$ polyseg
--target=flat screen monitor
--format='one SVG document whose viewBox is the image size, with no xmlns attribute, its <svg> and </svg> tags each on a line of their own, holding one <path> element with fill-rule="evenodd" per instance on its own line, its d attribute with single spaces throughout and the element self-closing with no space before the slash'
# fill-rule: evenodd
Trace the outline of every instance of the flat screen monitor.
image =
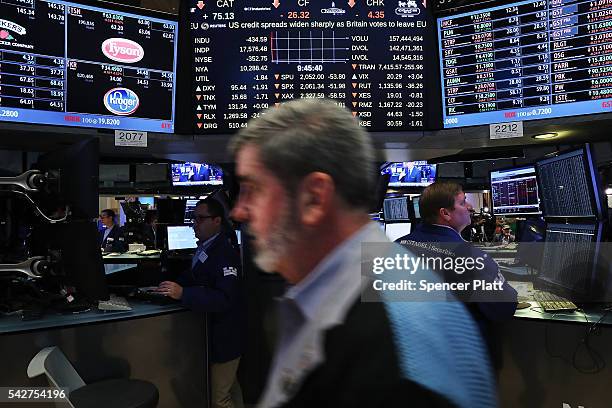
<svg viewBox="0 0 612 408">
<path fill-rule="evenodd" d="M 544 159 L 536 162 L 536 168 L 542 207 L 543 217 L 566 217 L 601 218 L 603 214 L 599 182 L 590 145 L 586 144 L 583 148 L 560 154 L 555 157 Z"/>
<path fill-rule="evenodd" d="M 150 208 L 153 208 L 155 205 L 155 197 L 150 196 L 146 197 L 141 196 L 140 198 L 139 196 L 139 200 L 141 204 L 146 205 Z"/>
<path fill-rule="evenodd" d="M 68 205 L 70 219 L 90 220 L 98 216 L 99 206 L 98 194 L 99 184 L 99 139 L 88 139 L 58 150 L 41 155 L 33 166 L 33 168 L 49 173 L 49 184 L 52 188 L 51 194 L 40 194 L 40 199 L 47 208 L 47 213 L 52 213 Z"/>
<path fill-rule="evenodd" d="M 417 219 L 421 219 L 420 210 L 420 197 L 413 197 L 412 200 L 412 209 L 414 213 L 414 218 Z"/>
<path fill-rule="evenodd" d="M 347 107 L 362 126 L 371 131 L 407 131 L 427 128 L 434 115 L 429 115 L 428 103 L 438 92 L 432 90 L 437 79 L 430 68 L 436 66 L 434 21 L 430 12 L 431 3 L 423 0 L 351 2 L 343 1 L 306 1 L 297 6 L 293 3 L 253 2 L 201 2 L 189 0 L 193 53 L 193 92 L 196 97 L 193 128 L 195 133 L 232 133 L 247 125 L 248 121 L 262 109 L 275 107 L 286 101 L 303 98 L 330 98 Z"/>
<path fill-rule="evenodd" d="M 167 164 L 135 164 L 135 183 L 168 183 L 168 171 Z"/>
<path fill-rule="evenodd" d="M 493 124 L 510 131 L 517 130 L 518 124 L 501 125 L 505 122 L 541 119 L 610 112 L 612 99 L 608 61 L 612 58 L 612 50 L 607 43 L 610 28 L 607 23 L 609 7 L 596 2 L 583 2 L 571 3 L 555 0 L 529 0 L 515 2 L 441 18 L 437 22 L 440 70 L 442 87 L 442 114 L 444 128 Z"/>
<path fill-rule="evenodd" d="M 399 197 L 395 198 L 388 198 L 384 199 L 383 204 L 383 213 L 385 222 L 406 222 L 410 220 L 409 213 L 408 205 L 409 199 L 408 197 Z"/>
<path fill-rule="evenodd" d="M 0 2 L 0 73 L 2 77 L 0 92 L 2 110 L 0 121 L 73 126 L 107 129 L 123 129 L 162 132 L 174 132 L 176 63 L 178 23 L 167 18 L 159 18 L 128 12 L 56 0 L 20 0 Z"/>
<path fill-rule="evenodd" d="M 490 171 L 492 201 L 492 209 L 494 215 L 510 216 L 537 215 L 541 214 L 535 166 L 523 166 L 514 168 Z"/>
<path fill-rule="evenodd" d="M 600 223 L 588 224 L 547 223 L 541 266 L 535 284 L 536 288 L 548 290 L 569 298 L 573 300 L 585 301 L 597 291 L 602 289 L 600 279 L 607 278 L 609 264 L 605 269 L 605 276 L 600 276 L 597 267 L 597 261 L 599 254 L 602 229 Z"/>
<path fill-rule="evenodd" d="M 129 164 L 100 164 L 99 169 L 99 179 L 100 183 L 109 183 L 111 184 L 119 182 L 130 182 L 130 168 Z"/>
<path fill-rule="evenodd" d="M 223 170 L 219 167 L 205 163 L 201 163 L 185 162 L 187 163 L 171 164 L 171 173 L 173 186 L 196 186 L 201 185 L 218 186 L 223 185 Z"/>
<path fill-rule="evenodd" d="M 194 232 L 193 228 L 190 226 L 167 226 L 168 242 L 168 249 L 171 250 L 192 249 L 197 248 L 197 239 Z"/>
<path fill-rule="evenodd" d="M 390 174 L 389 187 L 425 187 L 435 182 L 436 176 L 436 164 L 429 164 L 425 161 L 413 161 L 411 162 L 394 162 L 384 164 L 381 169 L 381 174 Z"/>
<path fill-rule="evenodd" d="M 192 222 L 193 214 L 193 212 L 197 204 L 200 200 L 198 199 L 187 199 L 186 202 L 185 211 L 185 215 L 184 220 L 185 218 L 185 223 L 188 224 Z"/>
<path fill-rule="evenodd" d="M 394 241 L 404 236 L 409 234 L 411 229 L 411 223 L 392 223 L 390 224 L 385 224 L 385 232 L 389 240 Z"/>
</svg>

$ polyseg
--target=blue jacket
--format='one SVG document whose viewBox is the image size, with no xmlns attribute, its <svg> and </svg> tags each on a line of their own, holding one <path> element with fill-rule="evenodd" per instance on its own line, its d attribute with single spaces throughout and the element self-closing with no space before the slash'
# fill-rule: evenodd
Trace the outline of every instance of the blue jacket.
<svg viewBox="0 0 612 408">
<path fill-rule="evenodd" d="M 502 290 L 496 297 L 495 301 L 479 301 L 477 293 L 467 293 L 459 299 L 466 301 L 466 306 L 478 324 L 482 335 L 486 342 L 493 365 L 496 369 L 500 369 L 503 364 L 501 345 L 498 339 L 498 330 L 491 322 L 511 319 L 516 311 L 517 301 L 517 293 L 502 276 L 496 262 L 482 251 L 463 239 L 458 232 L 449 227 L 423 223 L 416 226 L 411 233 L 395 241 L 410 248 L 410 241 L 432 243 L 446 243 L 440 247 L 454 253 L 456 257 L 462 257 L 475 259 L 484 258 L 484 268 L 480 270 L 473 268 L 462 274 L 458 274 L 453 271 L 444 274 L 445 281 L 468 282 L 475 280 L 484 280 L 489 283 L 503 280 Z M 419 247 L 418 252 L 427 255 L 425 250 Z"/>
<path fill-rule="evenodd" d="M 228 237 L 222 231 L 205 251 L 206 255 L 198 258 L 193 267 L 180 275 L 176 282 L 183 286 L 182 304 L 194 311 L 208 313 L 208 325 L 211 353 L 211 361 L 215 363 L 227 362 L 241 356 L 243 351 L 246 331 L 246 315 L 244 295 L 241 280 L 240 253 L 232 246 Z"/>
<path fill-rule="evenodd" d="M 106 230 L 104 229 L 99 232 L 99 243 L 101 248 L 105 248 L 109 238 L 112 238 L 112 245 L 111 252 L 123 252 L 127 251 L 128 247 L 127 243 L 124 236 L 122 228 L 119 225 L 115 224 L 105 239 L 104 236 Z"/>
<path fill-rule="evenodd" d="M 494 321 L 499 321 L 511 318 L 516 311 L 517 293 L 502 276 L 496 262 L 482 251 L 463 239 L 456 231 L 449 227 L 423 223 L 416 226 L 410 234 L 400 238 L 395 241 L 410 248 L 409 241 L 435 243 L 447 243 L 442 248 L 452 250 L 457 257 L 484 258 L 484 268 L 480 270 L 473 268 L 462 274 L 451 272 L 444 275 L 445 281 L 463 281 L 484 280 L 490 284 L 503 278 L 502 290 L 495 302 L 479 302 L 477 298 L 461 299 L 471 303 L 471 309 L 477 321 L 485 320 Z M 424 252 L 420 247 L 417 251 Z"/>
</svg>

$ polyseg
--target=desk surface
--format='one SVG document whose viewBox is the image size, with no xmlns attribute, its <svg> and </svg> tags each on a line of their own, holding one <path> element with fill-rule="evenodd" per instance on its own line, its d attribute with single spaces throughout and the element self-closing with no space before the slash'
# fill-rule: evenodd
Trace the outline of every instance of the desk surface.
<svg viewBox="0 0 612 408">
<path fill-rule="evenodd" d="M 179 304 L 161 305 L 157 305 L 129 299 L 130 306 L 132 307 L 132 311 L 100 311 L 95 309 L 85 312 L 70 314 L 60 314 L 55 312 L 51 312 L 40 319 L 29 321 L 22 321 L 18 315 L 0 316 L 0 335 L 7 334 L 21 333 L 36 330 L 44 330 L 111 321 L 134 319 L 188 310 Z"/>
<path fill-rule="evenodd" d="M 103 255 L 103 262 L 106 264 L 137 264 L 138 262 L 154 260 L 160 260 L 160 254 L 148 255 L 148 256 L 133 254 L 126 253 L 122 253 L 118 255 Z"/>
<path fill-rule="evenodd" d="M 571 311 L 567 311 L 552 313 L 545 312 L 537 302 L 533 298 L 534 291 L 532 282 L 523 282 L 509 281 L 510 285 L 517 290 L 519 302 L 529 303 L 531 307 L 523 309 L 518 309 L 513 317 L 521 319 L 530 319 L 590 324 L 597 323 L 605 325 L 612 325 L 612 312 L 606 312 L 602 306 L 598 304 L 594 304 L 584 310 Z"/>
</svg>

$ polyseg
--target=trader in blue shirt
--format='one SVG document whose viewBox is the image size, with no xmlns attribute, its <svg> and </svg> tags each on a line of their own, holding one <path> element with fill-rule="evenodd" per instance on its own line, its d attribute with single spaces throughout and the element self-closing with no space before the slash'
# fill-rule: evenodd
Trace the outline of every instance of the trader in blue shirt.
<svg viewBox="0 0 612 408">
<path fill-rule="evenodd" d="M 242 398 L 236 376 L 240 358 L 243 352 L 246 327 L 245 314 L 245 303 L 240 280 L 240 259 L 238 250 L 233 246 L 224 226 L 224 210 L 221 204 L 213 198 L 208 198 L 198 202 L 193 213 L 193 226 L 198 242 L 198 247 L 192 261 L 192 268 L 180 275 L 177 282 L 167 281 L 160 283 L 158 291 L 174 299 L 179 300 L 187 307 L 195 311 L 209 313 L 209 332 L 211 347 L 211 391 L 214 408 L 242 407 Z"/>
<path fill-rule="evenodd" d="M 497 263 L 482 251 L 463 239 L 460 234 L 471 222 L 472 207 L 459 184 L 450 182 L 436 182 L 425 189 L 420 197 L 419 206 L 423 222 L 415 227 L 412 232 L 395 241 L 409 248 L 418 247 L 418 253 L 422 252 L 430 256 L 435 253 L 440 254 L 433 249 L 441 249 L 451 251 L 455 258 L 459 257 L 483 260 L 484 268 L 474 268 L 458 271 L 442 271 L 445 280 L 455 282 L 471 282 L 478 280 L 498 284 L 502 290 L 483 293 L 467 292 L 460 298 L 467 302 L 468 308 L 479 325 L 483 334 L 488 343 L 494 365 L 499 366 L 501 362 L 493 332 L 492 322 L 510 319 L 516 310 L 517 292 L 508 283 L 500 272 Z M 429 250 L 422 245 L 414 245 L 414 243 L 440 244 Z"/>
</svg>

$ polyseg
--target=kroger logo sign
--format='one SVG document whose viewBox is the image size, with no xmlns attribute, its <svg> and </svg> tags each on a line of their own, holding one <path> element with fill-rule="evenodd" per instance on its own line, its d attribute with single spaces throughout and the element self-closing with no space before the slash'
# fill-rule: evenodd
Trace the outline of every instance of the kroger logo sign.
<svg viewBox="0 0 612 408">
<path fill-rule="evenodd" d="M 110 59 L 118 62 L 133 63 L 140 61 L 144 56 L 144 50 L 141 45 L 131 40 L 120 38 L 111 38 L 104 41 L 101 48 L 104 55 Z"/>
<path fill-rule="evenodd" d="M 129 115 L 135 112 L 139 105 L 139 97 L 132 90 L 125 88 L 113 88 L 106 93 L 104 97 L 104 106 L 111 112 L 118 115 Z"/>
</svg>

